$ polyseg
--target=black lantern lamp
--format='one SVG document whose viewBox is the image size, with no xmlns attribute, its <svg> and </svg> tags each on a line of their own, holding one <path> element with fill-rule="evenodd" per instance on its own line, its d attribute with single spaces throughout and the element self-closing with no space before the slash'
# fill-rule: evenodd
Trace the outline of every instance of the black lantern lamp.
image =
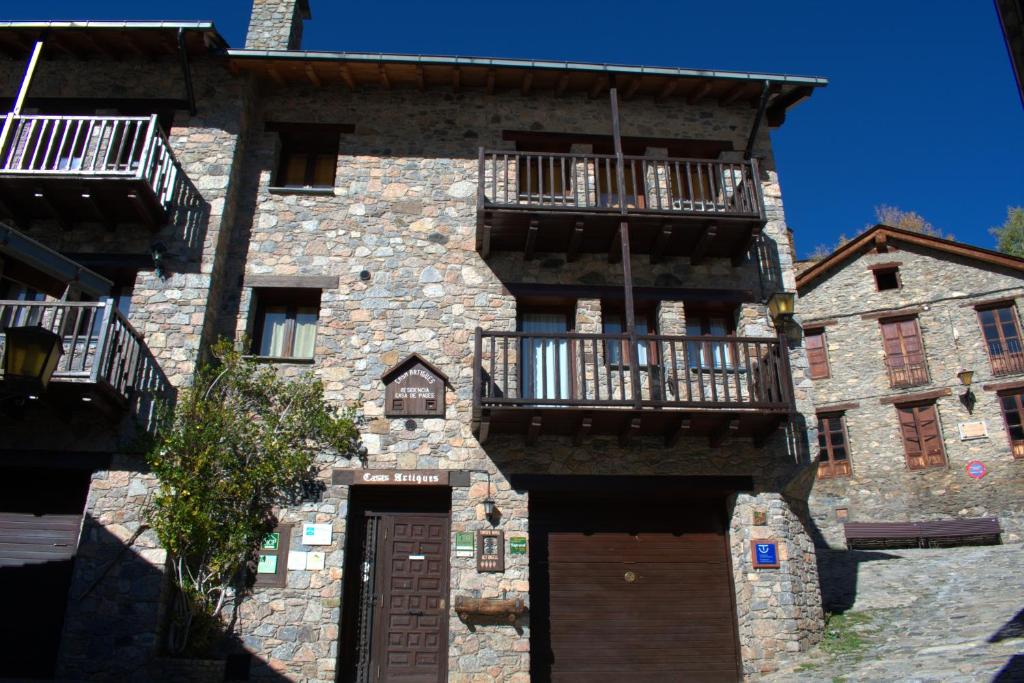
<svg viewBox="0 0 1024 683">
<path fill-rule="evenodd" d="M 155 274 L 162 279 L 166 276 L 166 257 L 167 249 L 163 242 L 157 241 L 151 245 L 151 256 L 153 261 Z"/>
<path fill-rule="evenodd" d="M 496 511 L 496 505 L 494 500 L 489 496 L 483 501 L 483 506 L 485 515 L 488 520 L 492 520 Z"/>
<path fill-rule="evenodd" d="M 966 369 L 962 369 L 957 373 L 957 377 L 963 387 L 965 387 L 965 392 L 960 396 L 960 400 L 967 409 L 969 414 L 973 414 L 973 409 L 975 402 L 975 397 L 971 387 L 974 371 Z"/>
<path fill-rule="evenodd" d="M 45 389 L 63 352 L 59 336 L 51 331 L 35 326 L 5 327 L 4 382 L 30 394 L 40 392 Z"/>
<path fill-rule="evenodd" d="M 770 315 L 775 324 L 777 329 L 791 339 L 799 337 L 799 326 L 795 324 L 794 318 L 795 308 L 795 293 L 780 291 L 772 294 L 767 303 Z"/>
</svg>

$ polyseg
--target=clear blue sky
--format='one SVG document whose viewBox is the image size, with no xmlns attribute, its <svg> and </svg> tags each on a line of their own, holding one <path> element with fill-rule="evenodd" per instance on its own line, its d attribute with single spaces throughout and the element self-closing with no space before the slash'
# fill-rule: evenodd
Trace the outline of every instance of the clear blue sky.
<svg viewBox="0 0 1024 683">
<path fill-rule="evenodd" d="M 490 2 L 310 0 L 314 21 L 306 23 L 305 48 L 587 60 L 599 62 L 779 72 L 828 77 L 832 83 L 792 110 L 783 128 L 773 132 L 787 214 L 801 256 L 822 243 L 834 243 L 839 233 L 854 234 L 874 219 L 874 206 L 888 204 L 914 210 L 962 241 L 993 247 L 988 228 L 1003 222 L 1008 205 L 1024 205 L 1024 118 L 992 0 L 860 0 L 856 2 L 781 2 L 653 0 L 642 4 L 628 2 L 523 0 L 514 4 Z M 6 3 L 0 19 L 210 19 L 233 46 L 243 45 L 250 0 L 159 3 L 118 0 L 49 0 L 35 3 Z"/>
</svg>

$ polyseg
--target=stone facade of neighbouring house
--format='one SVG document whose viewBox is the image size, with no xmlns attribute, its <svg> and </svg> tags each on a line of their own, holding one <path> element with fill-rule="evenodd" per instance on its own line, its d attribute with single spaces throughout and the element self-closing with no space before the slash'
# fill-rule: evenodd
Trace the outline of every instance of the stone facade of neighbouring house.
<svg viewBox="0 0 1024 683">
<path fill-rule="evenodd" d="M 852 474 L 817 479 L 809 500 L 820 543 L 844 546 L 843 522 L 909 522 L 954 518 L 999 517 L 1004 542 L 1020 542 L 1024 530 L 1024 460 L 1014 456 L 1000 397 L 1015 393 L 1024 376 L 1024 367 L 1013 360 L 1020 349 L 1010 341 L 1002 357 L 1000 345 L 988 345 L 980 323 L 980 312 L 998 305 L 1019 326 L 1020 298 L 1024 291 L 1024 261 L 964 245 L 878 226 L 800 275 L 798 310 L 805 331 L 825 334 L 830 376 L 814 380 L 814 407 L 819 414 L 844 415 Z M 880 320 L 917 320 L 927 372 L 914 387 L 893 388 L 888 376 Z M 897 405 L 934 405 L 941 433 L 943 463 L 914 471 L 908 467 L 897 411 Z M 879 290 L 874 273 L 898 270 L 897 287 Z M 964 369 L 973 371 L 970 401 L 957 373 Z"/>
</svg>

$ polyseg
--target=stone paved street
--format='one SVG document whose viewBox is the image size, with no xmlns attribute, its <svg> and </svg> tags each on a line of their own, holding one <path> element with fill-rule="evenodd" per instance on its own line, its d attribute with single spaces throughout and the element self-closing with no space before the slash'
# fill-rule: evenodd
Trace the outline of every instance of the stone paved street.
<svg viewBox="0 0 1024 683">
<path fill-rule="evenodd" d="M 845 608 L 844 617 L 831 620 L 825 643 L 782 664 L 779 671 L 761 679 L 767 681 L 902 681 L 919 683 L 992 681 L 1002 683 L 1024 679 L 1024 545 L 1014 544 L 1005 546 L 869 551 L 823 551 L 826 609 L 834 613 Z"/>
</svg>

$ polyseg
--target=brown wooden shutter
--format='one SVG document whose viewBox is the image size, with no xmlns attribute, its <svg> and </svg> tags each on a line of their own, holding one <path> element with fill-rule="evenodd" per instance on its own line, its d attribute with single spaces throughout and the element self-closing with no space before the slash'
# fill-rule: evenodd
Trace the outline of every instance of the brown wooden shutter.
<svg viewBox="0 0 1024 683">
<path fill-rule="evenodd" d="M 809 361 L 810 371 L 810 375 L 812 379 L 821 379 L 830 377 L 830 370 L 828 362 L 827 349 L 825 338 L 825 334 L 823 330 L 807 333 L 805 338 L 806 342 L 805 344 Z"/>
<path fill-rule="evenodd" d="M 902 406 L 897 408 L 908 468 L 913 470 L 945 465 L 943 442 L 934 405 L 924 406 Z"/>
</svg>

